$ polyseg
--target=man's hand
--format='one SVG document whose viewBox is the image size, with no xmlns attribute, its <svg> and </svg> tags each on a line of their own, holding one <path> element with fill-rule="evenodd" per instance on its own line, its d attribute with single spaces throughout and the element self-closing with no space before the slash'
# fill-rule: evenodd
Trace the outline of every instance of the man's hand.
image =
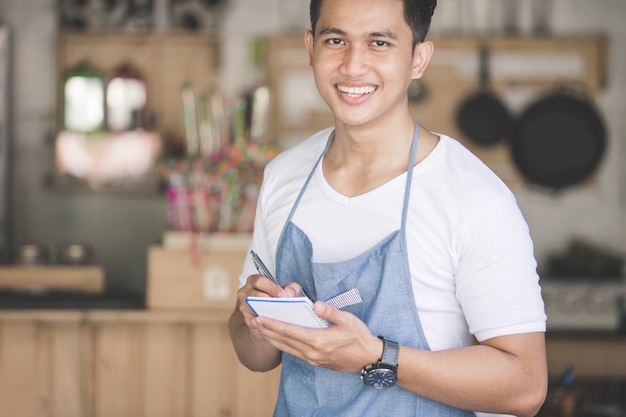
<svg viewBox="0 0 626 417">
<path fill-rule="evenodd" d="M 244 300 L 249 296 L 284 297 L 294 296 L 300 292 L 300 286 L 295 283 L 282 287 L 260 274 L 254 274 L 249 276 L 245 285 L 238 290 L 236 307 L 229 320 L 229 333 L 239 360 L 245 366 L 254 371 L 265 371 L 273 369 L 281 363 L 281 352 L 265 339 L 264 335 L 258 331 L 252 321 L 257 317 Z"/>
<path fill-rule="evenodd" d="M 325 329 L 309 329 L 289 324 L 263 317 L 255 317 L 251 319 L 252 332 L 270 343 L 279 350 L 288 353 L 305 361 L 312 365 L 345 372 L 359 372 L 364 366 L 375 362 L 380 358 L 382 350 L 382 341 L 370 333 L 366 325 L 351 313 L 340 311 L 325 303 L 317 301 L 314 308 L 317 315 L 331 322 L 331 326 Z"/>
<path fill-rule="evenodd" d="M 246 325 L 248 327 L 253 338 L 259 340 L 264 340 L 263 336 L 258 332 L 252 324 L 252 321 L 256 316 L 245 301 L 248 296 L 267 297 L 289 297 L 296 296 L 300 290 L 300 286 L 296 283 L 291 283 L 284 287 L 277 285 L 270 279 L 260 274 L 255 274 L 248 277 L 246 284 L 237 291 L 237 308 L 243 317 Z"/>
</svg>

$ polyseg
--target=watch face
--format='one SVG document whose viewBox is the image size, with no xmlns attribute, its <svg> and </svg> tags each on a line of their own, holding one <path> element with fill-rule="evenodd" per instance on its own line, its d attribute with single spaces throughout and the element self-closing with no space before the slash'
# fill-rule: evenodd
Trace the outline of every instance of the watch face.
<svg viewBox="0 0 626 417">
<path fill-rule="evenodd" d="M 382 389 L 391 387 L 396 384 L 396 375 L 394 371 L 390 369 L 384 368 L 377 368 L 369 371 L 363 376 L 363 380 L 365 384 L 374 388 L 378 389 Z"/>
</svg>

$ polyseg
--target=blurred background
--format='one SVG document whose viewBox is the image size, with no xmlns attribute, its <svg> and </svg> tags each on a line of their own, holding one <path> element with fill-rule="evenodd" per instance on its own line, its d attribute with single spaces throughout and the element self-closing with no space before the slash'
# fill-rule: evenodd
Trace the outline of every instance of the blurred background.
<svg viewBox="0 0 626 417">
<path fill-rule="evenodd" d="M 80 58 L 60 57 L 59 35 L 65 31 L 80 37 L 81 31 L 120 34 L 147 31 L 157 34 L 185 31 L 168 11 L 167 0 L 145 1 L 151 5 L 150 21 L 107 23 L 106 12 L 89 12 L 97 1 L 1 1 L 0 18 L 11 30 L 10 74 L 7 79 L 11 95 L 6 109 L 12 123 L 10 134 L 12 153 L 6 164 L 11 166 L 9 192 L 2 195 L 12 216 L 3 226 L 9 230 L 3 253 L 6 262 L 17 256 L 20 245 L 33 242 L 51 246 L 66 242 L 85 242 L 92 246 L 98 262 L 105 266 L 110 287 L 141 293 L 145 283 L 145 252 L 148 245 L 158 241 L 167 227 L 167 201 L 161 193 L 124 192 L 90 193 L 55 188 L 49 179 L 56 171 L 54 141 L 59 130 L 60 87 L 65 73 Z M 581 49 L 588 38 L 603 37 L 607 42 L 576 54 L 560 47 L 526 48 L 527 55 L 510 53 L 517 46 L 502 46 L 491 54 L 492 85 L 499 82 L 503 97 L 512 112 L 519 113 L 530 99 L 560 84 L 553 77 L 577 78 L 598 107 L 606 128 L 607 148 L 590 181 L 556 193 L 539 191 L 516 180 L 515 166 L 494 169 L 509 181 L 529 223 L 539 264 L 545 264 L 550 253 L 565 250 L 572 239 L 581 238 L 622 253 L 626 247 L 625 212 L 625 173 L 619 162 L 624 156 L 626 104 L 624 97 L 626 34 L 621 20 L 626 16 L 623 1 L 552 0 L 548 18 L 550 39 L 581 35 Z M 297 54 L 307 23 L 307 3 L 285 0 L 232 0 L 204 8 L 220 17 L 203 23 L 201 13 L 196 11 L 195 34 L 216 30 L 219 62 L 189 62 L 207 75 L 194 86 L 198 93 L 211 85 L 231 100 L 250 89 L 282 77 L 273 92 L 282 96 L 272 98 L 290 112 L 273 116 L 282 120 L 278 139 L 290 144 L 317 126 L 311 120 L 320 119 L 319 126 L 328 126 L 322 101 L 316 97 L 303 57 Z M 490 31 L 502 36 L 505 16 L 491 16 L 483 9 L 489 1 L 450 1 L 454 8 L 442 1 L 435 16 L 431 36 L 452 34 L 469 39 L 464 48 L 454 57 L 454 40 L 446 40 L 433 60 L 433 65 L 425 77 L 425 85 L 431 77 L 435 83 L 421 105 L 438 99 L 437 79 L 442 71 L 455 72 L 459 101 L 477 89 L 478 54 L 472 41 Z M 281 47 L 287 62 L 278 74 L 268 74 L 258 39 L 287 34 Z M 173 119 L 174 135 L 183 136 L 179 114 L 182 101 L 177 88 L 166 94 L 148 90 L 148 96 L 161 96 L 171 103 L 159 120 Z M 427 126 L 463 139 L 454 123 L 454 107 L 441 108 L 451 114 L 431 118 L 415 114 Z M 530 1 L 520 1 L 515 23 L 521 37 L 534 36 Z M 176 55 L 160 68 L 152 68 L 144 77 L 154 78 L 154 90 L 159 88 L 158 76 L 175 78 Z M 63 25 L 62 6 L 66 2 L 82 13 L 82 22 Z M 526 71 L 531 83 L 544 73 L 546 85 L 523 92 Z M 588 54 L 601 53 L 601 68 L 585 68 Z M 114 68 L 123 62 L 85 55 L 87 59 L 104 61 Z M 299 124 L 303 126 L 303 134 L 282 127 Z M 285 71 L 290 55 L 294 58 L 292 71 Z M 450 94 L 443 84 L 441 96 Z M 559 151 L 567 158 L 566 146 Z M 479 151 L 494 153 L 490 147 Z M 121 1 L 102 4 L 134 3 Z"/>
<path fill-rule="evenodd" d="M 333 123 L 314 86 L 303 45 L 303 33 L 308 27 L 308 2 L 299 0 L 0 0 L 0 286 L 0 304 L 6 309 L 76 308 L 163 309 L 229 309 L 249 234 L 262 168 L 275 154 Z M 623 260 L 626 248 L 626 121 L 626 2 L 619 0 L 440 0 L 429 36 L 437 50 L 423 79 L 413 83 L 409 96 L 415 117 L 429 129 L 456 137 L 492 168 L 513 191 L 531 230 L 543 286 L 550 329 L 554 331 L 551 370 L 556 389 L 545 415 L 574 415 L 569 404 L 581 415 L 579 387 L 570 390 L 575 370 L 595 383 L 584 387 L 591 400 L 585 415 L 626 415 L 594 406 L 624 402 L 626 307 Z M 66 293 L 54 299 L 32 298 L 57 287 L 67 292 L 83 275 L 91 277 L 99 296 L 86 302 Z M 76 415 L 106 413 L 86 400 L 75 407 Z"/>
</svg>

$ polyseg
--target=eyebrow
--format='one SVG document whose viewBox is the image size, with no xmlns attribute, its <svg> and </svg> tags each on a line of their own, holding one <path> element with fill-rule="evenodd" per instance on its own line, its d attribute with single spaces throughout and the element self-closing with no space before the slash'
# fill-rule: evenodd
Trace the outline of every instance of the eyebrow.
<svg viewBox="0 0 626 417">
<path fill-rule="evenodd" d="M 330 27 L 326 27 L 326 28 L 321 29 L 319 34 L 322 35 L 329 35 L 333 34 L 342 35 L 344 36 L 348 34 L 347 33 L 337 28 Z"/>
<path fill-rule="evenodd" d="M 380 38 L 380 37 L 384 38 L 388 38 L 392 39 L 397 40 L 397 36 L 394 32 L 388 31 L 384 31 L 380 32 L 374 32 L 369 34 L 369 37 L 373 37 Z"/>
<path fill-rule="evenodd" d="M 394 32 L 390 31 L 379 31 L 375 32 L 368 33 L 368 38 L 388 38 L 392 39 L 397 40 L 397 36 Z M 344 36 L 348 35 L 346 32 L 340 29 L 332 27 L 328 27 L 320 30 L 320 35 L 330 35 L 334 34 Z"/>
</svg>

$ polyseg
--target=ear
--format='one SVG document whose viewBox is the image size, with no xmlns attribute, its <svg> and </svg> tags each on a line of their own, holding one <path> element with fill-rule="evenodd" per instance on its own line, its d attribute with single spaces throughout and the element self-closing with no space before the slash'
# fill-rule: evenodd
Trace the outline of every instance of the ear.
<svg viewBox="0 0 626 417">
<path fill-rule="evenodd" d="M 308 53 L 309 61 L 309 65 L 312 66 L 313 62 L 313 50 L 314 36 L 311 30 L 307 30 L 305 33 L 305 45 Z"/>
<path fill-rule="evenodd" d="M 431 58 L 434 51 L 434 44 L 430 41 L 423 41 L 425 42 L 418 43 L 415 47 L 413 57 L 413 64 L 412 71 L 413 79 L 418 79 L 422 77 L 429 63 Z"/>
</svg>

